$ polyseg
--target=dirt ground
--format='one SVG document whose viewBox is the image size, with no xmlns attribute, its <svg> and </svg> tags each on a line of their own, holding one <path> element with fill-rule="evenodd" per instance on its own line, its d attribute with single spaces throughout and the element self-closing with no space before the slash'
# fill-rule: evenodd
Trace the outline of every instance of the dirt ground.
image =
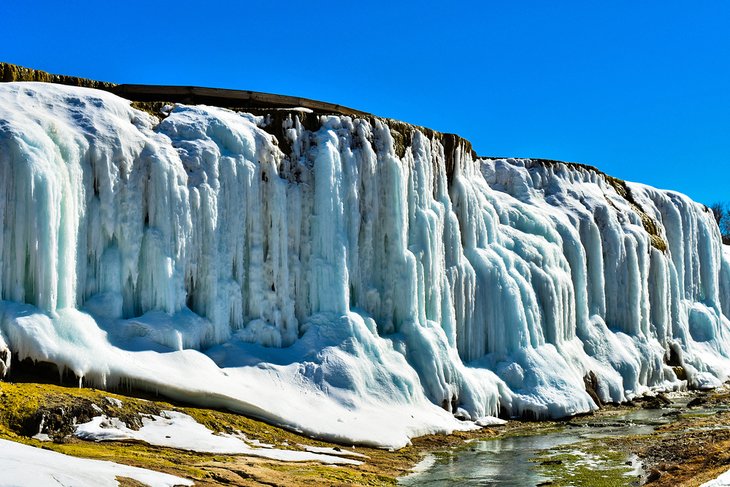
<svg viewBox="0 0 730 487">
<path fill-rule="evenodd" d="M 726 388 L 717 391 L 700 394 L 676 415 L 676 420 L 667 425 L 658 427 L 652 435 L 629 437 L 613 442 L 625 450 L 637 454 L 642 461 L 647 474 L 644 481 L 648 485 L 659 487 L 688 486 L 697 486 L 716 477 L 730 469 L 730 394 Z"/>
</svg>

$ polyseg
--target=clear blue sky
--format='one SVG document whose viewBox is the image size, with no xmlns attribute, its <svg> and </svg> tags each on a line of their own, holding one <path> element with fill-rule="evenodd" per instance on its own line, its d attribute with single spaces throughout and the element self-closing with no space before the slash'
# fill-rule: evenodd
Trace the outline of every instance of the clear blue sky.
<svg viewBox="0 0 730 487">
<path fill-rule="evenodd" d="M 584 1 L 384 2 L 254 1 L 246 2 L 64 1 L 1 0 L 0 5 L 3 33 L 0 60 L 56 72 L 117 82 L 198 85 L 246 89 L 302 96 L 341 104 L 467 137 L 480 155 L 543 157 L 592 164 L 617 177 L 681 191 L 704 203 L 730 199 L 730 1 Z"/>
</svg>

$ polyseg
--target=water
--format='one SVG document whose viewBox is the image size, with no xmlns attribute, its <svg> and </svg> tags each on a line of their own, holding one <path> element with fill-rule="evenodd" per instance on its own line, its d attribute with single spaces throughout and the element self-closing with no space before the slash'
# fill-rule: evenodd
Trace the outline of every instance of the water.
<svg viewBox="0 0 730 487">
<path fill-rule="evenodd" d="M 605 482 L 611 475 L 618 482 L 614 485 L 639 485 L 639 479 L 642 472 L 640 463 L 636 457 L 602 448 L 604 439 L 632 435 L 649 434 L 658 426 L 672 421 L 671 410 L 677 411 L 687 401 L 680 401 L 668 409 L 638 410 L 614 417 L 596 418 L 567 422 L 558 428 L 523 436 L 514 436 L 483 441 L 472 441 L 457 449 L 434 452 L 426 456 L 414 473 L 398 480 L 400 485 L 472 485 L 487 486 L 491 485 L 534 486 L 555 480 L 557 471 L 578 479 L 580 472 L 590 472 L 594 480 L 602 478 Z"/>
</svg>

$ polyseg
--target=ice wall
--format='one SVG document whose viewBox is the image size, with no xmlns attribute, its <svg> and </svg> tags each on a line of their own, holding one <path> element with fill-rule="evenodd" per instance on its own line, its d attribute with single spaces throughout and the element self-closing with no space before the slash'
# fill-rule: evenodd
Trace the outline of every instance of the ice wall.
<svg viewBox="0 0 730 487">
<path fill-rule="evenodd" d="M 728 318 L 730 307 L 730 255 L 724 251 L 711 212 L 683 195 L 617 180 L 589 167 L 537 160 L 478 159 L 462 139 L 382 119 L 320 116 L 297 109 L 256 116 L 205 106 L 174 106 L 160 120 L 131 108 L 128 101 L 100 91 L 34 83 L 0 84 L 0 343 L 3 371 L 10 366 L 9 356 L 53 362 L 91 383 L 112 386 L 124 380 L 174 397 L 227 407 L 323 437 L 397 447 L 414 435 L 469 426 L 456 420 L 500 414 L 554 417 L 596 409 L 598 401 L 621 401 L 654 388 L 707 387 L 719 384 L 730 373 Z M 584 378 L 598 378 L 589 395 Z"/>
</svg>

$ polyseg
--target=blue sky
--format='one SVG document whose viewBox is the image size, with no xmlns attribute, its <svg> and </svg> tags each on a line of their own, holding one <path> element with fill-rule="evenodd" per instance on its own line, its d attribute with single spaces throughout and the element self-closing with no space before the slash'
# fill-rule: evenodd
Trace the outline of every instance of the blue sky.
<svg viewBox="0 0 730 487">
<path fill-rule="evenodd" d="M 4 40 L 0 49 L 0 60 L 55 72 L 117 82 L 216 86 L 289 94 L 333 102 L 469 138 L 480 155 L 542 157 L 592 164 L 617 177 L 681 191 L 706 204 L 730 198 L 730 2 L 620 1 L 381 2 L 257 1 L 246 2 L 136 1 L 115 2 L 3 0 L 0 4 Z"/>
</svg>

